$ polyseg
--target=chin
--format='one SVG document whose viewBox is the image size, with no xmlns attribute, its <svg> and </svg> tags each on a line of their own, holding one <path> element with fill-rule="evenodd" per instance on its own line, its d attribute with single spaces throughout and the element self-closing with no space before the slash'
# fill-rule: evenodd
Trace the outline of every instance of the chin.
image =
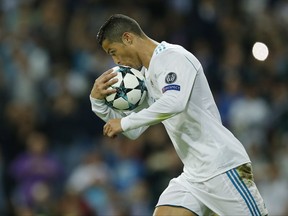
<svg viewBox="0 0 288 216">
<path fill-rule="evenodd" d="M 137 70 L 141 70 L 142 66 L 143 65 L 130 65 L 130 67 L 136 69 Z"/>
</svg>

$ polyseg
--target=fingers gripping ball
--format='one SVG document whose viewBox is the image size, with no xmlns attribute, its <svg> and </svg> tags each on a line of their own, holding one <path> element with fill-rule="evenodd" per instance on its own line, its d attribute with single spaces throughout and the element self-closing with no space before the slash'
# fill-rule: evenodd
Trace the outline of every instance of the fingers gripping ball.
<svg viewBox="0 0 288 216">
<path fill-rule="evenodd" d="M 147 93 L 147 89 L 144 82 L 144 77 L 141 72 L 135 69 L 129 67 L 123 66 L 117 66 L 112 69 L 117 73 L 116 79 L 117 77 L 118 81 L 109 88 L 116 88 L 117 92 L 109 95 L 104 99 L 107 105 L 115 109 L 122 110 L 132 110 L 134 109 L 143 102 L 145 98 Z"/>
</svg>

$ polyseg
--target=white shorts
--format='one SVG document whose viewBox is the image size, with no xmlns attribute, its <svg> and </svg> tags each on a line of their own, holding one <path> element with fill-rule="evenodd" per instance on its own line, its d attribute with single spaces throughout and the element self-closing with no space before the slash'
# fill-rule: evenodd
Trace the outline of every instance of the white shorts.
<svg viewBox="0 0 288 216">
<path fill-rule="evenodd" d="M 244 216 L 253 215 L 251 216 L 269 215 L 263 200 L 254 182 L 252 172 L 251 163 L 245 164 L 210 179 L 204 182 L 189 182 L 189 180 L 183 173 L 178 177 L 171 180 L 168 186 L 161 195 L 156 206 L 161 206 L 165 205 L 183 207 L 200 216 L 213 214 L 222 215 L 231 215 L 235 216 L 246 215 Z"/>
</svg>

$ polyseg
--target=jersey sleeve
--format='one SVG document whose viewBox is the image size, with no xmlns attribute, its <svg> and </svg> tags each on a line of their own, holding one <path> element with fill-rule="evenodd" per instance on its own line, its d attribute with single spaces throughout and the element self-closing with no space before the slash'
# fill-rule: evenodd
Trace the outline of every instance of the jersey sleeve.
<svg viewBox="0 0 288 216">
<path fill-rule="evenodd" d="M 110 119 L 118 118 L 122 118 L 126 116 L 132 112 L 132 111 L 123 112 L 111 108 L 105 104 L 104 100 L 101 100 L 93 98 L 92 98 L 90 94 L 90 99 L 92 110 L 96 115 L 104 121 L 106 122 Z M 142 126 L 144 127 L 139 127 L 136 129 L 123 132 L 124 133 L 122 134 L 131 139 L 135 139 L 139 137 L 148 127 L 149 126 Z M 139 110 L 148 105 L 146 102 L 143 102 L 143 105 L 138 107 L 139 108 L 134 111 L 137 111 Z"/>
<path fill-rule="evenodd" d="M 124 131 L 133 129 L 144 126 L 156 124 L 161 122 L 176 115 L 184 110 L 190 97 L 193 85 L 198 71 L 201 66 L 198 60 L 191 54 L 187 53 L 186 55 L 181 53 L 171 51 L 165 54 L 165 60 L 166 64 L 162 64 L 160 56 L 155 65 L 157 87 L 161 95 L 150 107 L 144 109 L 137 113 L 133 113 L 121 119 L 121 126 Z"/>
</svg>

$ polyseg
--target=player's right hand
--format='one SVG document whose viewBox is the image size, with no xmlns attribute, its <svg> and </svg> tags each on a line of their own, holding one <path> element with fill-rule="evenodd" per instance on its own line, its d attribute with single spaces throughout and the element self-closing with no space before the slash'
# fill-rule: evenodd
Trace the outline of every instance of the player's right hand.
<svg viewBox="0 0 288 216">
<path fill-rule="evenodd" d="M 99 99 L 103 99 L 108 95 L 116 92 L 116 89 L 110 88 L 109 87 L 114 84 L 117 83 L 118 79 L 117 78 L 113 78 L 118 74 L 113 72 L 113 69 L 110 69 L 106 71 L 95 80 L 93 87 L 90 94 L 92 98 Z"/>
</svg>

